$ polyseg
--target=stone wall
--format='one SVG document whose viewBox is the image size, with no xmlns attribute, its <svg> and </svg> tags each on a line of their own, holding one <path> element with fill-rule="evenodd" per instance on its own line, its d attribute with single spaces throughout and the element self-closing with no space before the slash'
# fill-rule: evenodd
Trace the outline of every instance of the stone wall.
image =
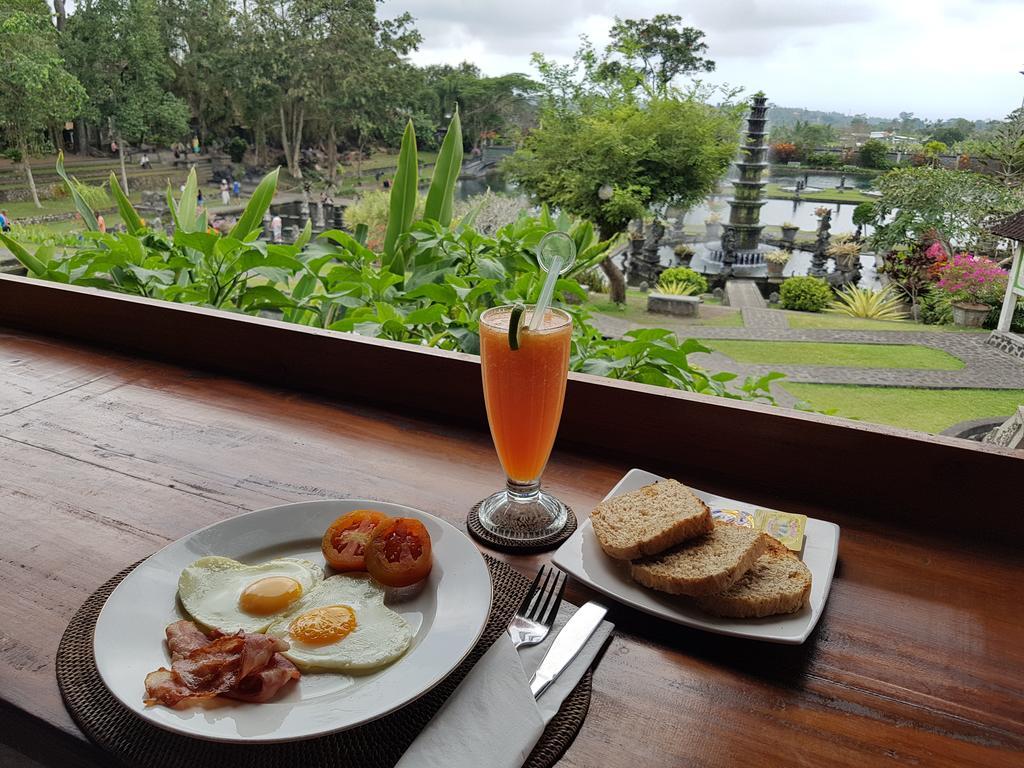
<svg viewBox="0 0 1024 768">
<path fill-rule="evenodd" d="M 1024 360 L 1024 336 L 1017 334 L 995 330 L 989 336 L 986 343 L 1006 353 Z"/>
</svg>

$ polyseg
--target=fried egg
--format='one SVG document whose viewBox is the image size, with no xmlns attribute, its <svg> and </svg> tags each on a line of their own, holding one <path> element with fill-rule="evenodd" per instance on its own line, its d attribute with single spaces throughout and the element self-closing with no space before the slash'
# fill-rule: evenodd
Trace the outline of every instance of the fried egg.
<svg viewBox="0 0 1024 768">
<path fill-rule="evenodd" d="M 323 568 L 310 561 L 292 558 L 279 558 L 256 565 L 247 565 L 226 557 L 212 556 L 199 559 L 184 569 L 179 577 L 178 592 L 182 605 L 195 622 L 208 629 L 215 628 L 227 634 L 242 630 L 249 632 L 263 632 L 276 620 L 285 614 L 317 585 L 323 581 Z"/>
<path fill-rule="evenodd" d="M 338 671 L 367 672 L 391 663 L 403 655 L 410 645 L 413 634 L 411 627 L 401 616 L 384 605 L 385 589 L 366 574 L 345 574 L 327 578 L 301 600 L 287 616 L 271 625 L 266 633 L 286 640 L 290 647 L 282 654 L 303 671 Z"/>
</svg>

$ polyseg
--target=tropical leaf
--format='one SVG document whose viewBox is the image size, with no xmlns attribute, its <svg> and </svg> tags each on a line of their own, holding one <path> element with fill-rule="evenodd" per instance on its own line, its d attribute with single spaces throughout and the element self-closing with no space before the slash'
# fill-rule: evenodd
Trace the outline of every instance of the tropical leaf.
<svg viewBox="0 0 1024 768">
<path fill-rule="evenodd" d="M 442 227 L 447 227 L 451 224 L 455 185 L 461 170 L 463 155 L 463 145 L 461 125 L 457 108 L 451 120 L 437 157 L 431 182 L 425 204 L 423 218 L 436 220 Z"/>
<path fill-rule="evenodd" d="M 95 213 L 84 199 L 71 179 L 67 174 L 64 167 L 64 156 L 62 150 L 58 156 L 56 164 L 56 171 L 65 184 L 73 198 L 75 203 L 76 209 L 81 216 L 88 230 L 93 231 L 98 231 L 99 227 Z"/>
<path fill-rule="evenodd" d="M 197 227 L 197 207 L 198 181 L 195 168 L 191 168 L 184 189 L 176 209 L 177 213 L 175 221 L 176 229 L 186 233 L 204 231 L 205 227 Z"/>
<path fill-rule="evenodd" d="M 19 243 L 5 234 L 0 233 L 0 240 L 22 264 L 29 271 L 38 277 L 46 277 L 48 270 L 46 264 L 40 259 L 30 252 Z"/>
<path fill-rule="evenodd" d="M 399 245 L 400 238 L 408 232 L 412 223 L 417 201 L 418 169 L 415 131 L 411 119 L 407 125 L 403 135 L 396 173 L 390 195 L 389 217 L 384 240 L 384 251 L 382 257 L 382 267 L 404 278 L 405 268 L 404 257 Z"/>
<path fill-rule="evenodd" d="M 263 218 L 273 199 L 276 189 L 280 167 L 278 167 L 266 175 L 260 182 L 246 206 L 243 213 L 229 233 L 230 236 L 240 240 L 247 240 L 254 230 L 262 228 Z"/>
<path fill-rule="evenodd" d="M 141 218 L 122 189 L 113 171 L 111 171 L 109 180 L 111 191 L 114 197 L 123 222 L 129 234 L 134 236 L 141 233 L 145 226 Z"/>
</svg>

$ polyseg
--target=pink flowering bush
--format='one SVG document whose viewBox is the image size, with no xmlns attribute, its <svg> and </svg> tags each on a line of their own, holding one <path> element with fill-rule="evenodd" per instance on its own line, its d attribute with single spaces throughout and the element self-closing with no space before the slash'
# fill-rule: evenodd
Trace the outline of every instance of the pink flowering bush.
<svg viewBox="0 0 1024 768">
<path fill-rule="evenodd" d="M 936 267 L 937 287 L 948 294 L 952 301 L 978 303 L 996 306 L 1001 302 L 1008 282 L 1008 273 L 991 260 L 968 253 L 958 253 Z"/>
</svg>

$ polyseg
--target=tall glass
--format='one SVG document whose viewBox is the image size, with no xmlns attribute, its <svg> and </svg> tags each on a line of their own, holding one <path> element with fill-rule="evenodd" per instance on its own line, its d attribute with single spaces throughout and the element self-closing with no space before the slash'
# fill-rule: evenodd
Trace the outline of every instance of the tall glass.
<svg viewBox="0 0 1024 768">
<path fill-rule="evenodd" d="M 570 316 L 563 311 L 549 308 L 538 331 L 529 330 L 533 307 L 526 307 L 518 337 L 518 349 L 511 349 L 508 330 L 513 307 L 505 306 L 487 310 L 480 318 L 480 348 L 484 396 L 491 433 L 498 456 L 507 477 L 506 489 L 497 492 L 481 502 L 478 513 L 481 526 L 496 535 L 525 542 L 540 540 L 563 529 L 567 520 L 567 509 L 561 501 L 540 489 L 540 479 L 551 452 L 561 416 L 567 379 L 572 323 Z"/>
</svg>

